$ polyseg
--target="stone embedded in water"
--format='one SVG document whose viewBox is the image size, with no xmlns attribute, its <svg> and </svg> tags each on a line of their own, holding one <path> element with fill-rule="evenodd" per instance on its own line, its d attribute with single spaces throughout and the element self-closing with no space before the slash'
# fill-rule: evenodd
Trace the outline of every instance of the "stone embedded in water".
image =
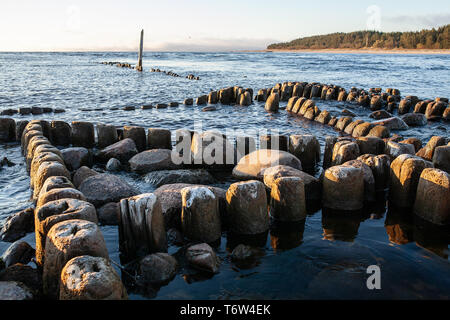
<svg viewBox="0 0 450 320">
<path fill-rule="evenodd" d="M 170 255 L 166 253 L 154 253 L 146 256 L 140 260 L 139 265 L 139 280 L 144 283 L 157 284 L 162 284 L 166 283 L 175 277 L 178 268 L 178 264 L 176 259 Z"/>
<path fill-rule="evenodd" d="M 196 100 L 196 105 L 203 105 L 207 104 L 208 98 L 208 96 L 206 95 L 201 95 L 203 96 L 199 96 Z"/>
<path fill-rule="evenodd" d="M 379 111 L 375 111 L 370 114 L 369 117 L 374 119 L 377 120 L 385 119 L 390 118 L 393 116 L 392 114 L 384 110 L 377 110 Z"/>
<path fill-rule="evenodd" d="M 441 118 L 447 106 L 447 103 L 440 101 L 438 102 L 430 102 L 427 106 L 425 113 L 425 115 L 428 120 L 437 120 Z"/>
<path fill-rule="evenodd" d="M 139 153 L 131 158 L 129 162 L 131 170 L 140 173 L 147 173 L 153 171 L 163 170 L 170 169 L 177 169 L 177 165 L 173 163 L 172 158 L 172 151 L 167 149 L 152 149 L 154 150 L 149 150 Z"/>
<path fill-rule="evenodd" d="M 389 184 L 390 172 L 390 164 L 391 166 L 390 160 L 388 156 L 383 154 L 381 155 L 365 154 L 357 158 L 369 166 L 372 171 L 375 181 L 375 191 L 382 191 L 388 188 Z"/>
<path fill-rule="evenodd" d="M 358 168 L 340 165 L 328 168 L 325 172 L 323 180 L 323 203 L 324 207 L 336 210 L 349 211 L 353 211 L 361 209 L 364 203 L 364 177 L 362 169 Z"/>
<path fill-rule="evenodd" d="M 93 148 L 95 145 L 95 129 L 93 124 L 89 122 L 74 121 L 71 123 L 72 131 L 72 146 L 78 147 Z"/>
<path fill-rule="evenodd" d="M 97 144 L 98 148 L 102 149 L 115 143 L 118 141 L 118 136 L 116 127 L 113 125 L 98 123 L 96 127 L 97 131 L 97 136 L 98 142 Z"/>
<path fill-rule="evenodd" d="M 359 146 L 356 142 L 348 140 L 340 140 L 335 143 L 333 149 L 331 161 L 332 166 L 340 165 L 348 161 L 356 159 L 360 154 Z"/>
<path fill-rule="evenodd" d="M 195 186 L 183 188 L 181 191 L 182 201 L 182 207 L 181 222 L 183 233 L 188 239 L 211 243 L 220 239 L 221 233 L 221 223 L 219 209 L 219 201 L 213 192 L 208 187 Z"/>
<path fill-rule="evenodd" d="M 360 152 L 361 155 L 368 154 L 378 155 L 379 154 L 383 154 L 385 150 L 385 142 L 381 138 L 375 137 L 359 137 L 361 138 L 357 138 L 356 142 L 358 145 Z"/>
<path fill-rule="evenodd" d="M 269 134 L 265 135 L 260 135 L 259 139 L 260 145 L 260 149 L 269 149 L 285 151 L 287 152 L 289 148 L 289 137 L 285 135 L 276 135 Z"/>
<path fill-rule="evenodd" d="M 123 129 L 123 138 L 126 139 L 128 138 L 133 140 L 138 151 L 139 152 L 141 152 L 147 149 L 147 139 L 145 130 L 143 127 L 135 126 L 124 126 Z"/>
<path fill-rule="evenodd" d="M 73 176 L 73 185 L 77 188 L 79 188 L 82 182 L 86 179 L 92 176 L 99 174 L 99 173 L 87 167 L 83 166 L 76 171 Z"/>
<path fill-rule="evenodd" d="M 324 124 L 328 124 L 331 118 L 331 114 L 326 110 L 324 110 L 313 120 L 315 121 Z"/>
<path fill-rule="evenodd" d="M 8 118 L 0 118 L 0 142 L 11 142 L 16 140 L 16 123 L 14 119 Z"/>
<path fill-rule="evenodd" d="M 418 152 L 422 147 L 422 141 L 420 139 L 416 138 L 410 138 L 403 140 L 398 143 L 411 144 L 414 146 L 415 152 Z"/>
<path fill-rule="evenodd" d="M 97 223 L 97 216 L 96 211 L 93 205 L 87 202 L 75 199 L 62 199 L 49 202 L 37 209 L 35 216 L 36 255 L 36 261 L 39 266 L 44 265 L 44 259 L 46 238 L 49 231 L 52 226 L 62 221 L 73 219 L 80 219 Z"/>
<path fill-rule="evenodd" d="M 121 163 L 118 159 L 114 158 L 110 158 L 112 159 L 109 159 L 106 165 L 106 170 L 112 172 L 116 171 L 120 171 L 121 167 L 122 167 Z"/>
<path fill-rule="evenodd" d="M 234 168 L 232 173 L 234 177 L 241 180 L 256 179 L 260 179 L 259 173 L 263 169 L 271 167 L 278 165 L 284 165 L 292 167 L 299 170 L 302 170 L 302 166 L 301 162 L 298 158 L 291 154 L 286 152 L 277 150 L 264 149 L 262 150 L 257 150 L 241 158 L 238 163 Z"/>
<path fill-rule="evenodd" d="M 292 111 L 293 108 L 295 104 L 299 98 L 298 96 L 295 96 L 291 97 L 288 101 L 288 103 L 286 107 L 286 111 Z"/>
<path fill-rule="evenodd" d="M 417 191 L 413 209 L 414 213 L 422 218 L 435 224 L 442 225 L 450 224 L 450 175 L 442 170 L 431 168 L 427 168 L 422 171 L 417 187 Z"/>
<path fill-rule="evenodd" d="M 44 295 L 54 299 L 59 296 L 60 288 L 61 272 L 66 264 L 73 258 L 86 255 L 97 257 L 109 258 L 105 242 L 103 236 L 96 223 L 83 220 L 75 219 L 60 222 L 56 224 L 49 230 L 45 245 L 45 257 L 43 269 L 43 289 Z M 61 284 L 64 285 L 64 281 Z"/>
<path fill-rule="evenodd" d="M 83 147 L 75 147 L 71 148 L 66 148 L 61 151 L 63 158 L 65 164 L 68 170 L 73 171 L 78 169 L 83 166 L 88 166 L 88 167 L 92 166 L 92 158 L 91 154 L 89 150 Z"/>
<path fill-rule="evenodd" d="M 416 195 L 417 187 L 421 174 L 424 169 L 433 167 L 432 163 L 414 155 L 406 154 L 400 154 L 391 164 L 390 177 L 389 200 L 396 206 L 401 208 L 404 207 L 408 208 L 413 206 Z"/>
<path fill-rule="evenodd" d="M 52 176 L 46 180 L 41 190 L 42 193 L 46 193 L 52 190 L 62 188 L 74 188 L 74 186 L 70 180 L 67 177 L 63 176 Z"/>
<path fill-rule="evenodd" d="M 280 99 L 278 93 L 272 93 L 268 98 L 266 101 L 265 108 L 266 111 L 273 112 L 277 112 L 279 108 L 279 101 Z"/>
<path fill-rule="evenodd" d="M 126 290 L 119 276 L 111 264 L 107 259 L 100 257 L 95 257 L 84 255 L 69 260 L 62 270 L 59 297 L 60 300 L 123 300 L 128 298 Z"/>
<path fill-rule="evenodd" d="M 125 255 L 127 260 L 133 259 L 137 257 L 142 257 L 149 253 L 160 252 L 167 252 L 167 242 L 163 215 L 160 201 L 154 193 L 148 193 L 120 200 L 119 229 L 119 245 L 121 252 Z"/>
<path fill-rule="evenodd" d="M 370 137 L 377 137 L 382 139 L 385 138 L 389 138 L 390 136 L 390 131 L 386 127 L 379 125 L 377 125 L 370 129 L 369 133 L 365 136 Z"/>
<path fill-rule="evenodd" d="M 320 160 L 320 145 L 316 137 L 312 135 L 290 135 L 289 140 L 289 152 L 296 156 L 301 162 L 302 168 L 312 170 L 314 169 L 316 165 Z"/>
<path fill-rule="evenodd" d="M 416 154 L 416 155 L 421 157 L 426 160 L 431 161 L 432 161 L 434 153 L 436 147 L 442 146 L 446 144 L 446 138 L 439 136 L 433 136 L 428 142 L 425 147 L 419 150 Z"/>
<path fill-rule="evenodd" d="M 170 130 L 158 128 L 149 128 L 148 131 L 147 143 L 148 147 L 149 150 L 154 149 L 167 149 L 171 150 L 172 148 L 171 138 L 171 134 Z"/>
<path fill-rule="evenodd" d="M 49 202 L 62 199 L 76 199 L 84 201 L 86 201 L 85 195 L 76 189 L 72 188 L 56 188 L 44 193 L 44 192 L 41 191 L 39 195 L 38 199 L 36 203 L 36 209 L 38 209 L 42 206 Z"/>
<path fill-rule="evenodd" d="M 64 176 L 70 179 L 70 174 L 66 167 L 62 164 L 58 162 L 52 161 L 53 162 L 47 161 L 41 163 L 36 173 L 33 177 L 34 184 L 33 185 L 34 189 L 33 198 L 36 199 L 38 198 L 40 191 L 45 182 L 49 177 L 56 176 Z"/>
<path fill-rule="evenodd" d="M 100 161 L 106 163 L 109 159 L 114 158 L 118 159 L 121 163 L 125 163 L 138 153 L 135 142 L 131 139 L 127 138 L 111 145 L 101 150 L 96 154 L 96 158 Z"/>
<path fill-rule="evenodd" d="M 230 225 L 230 230 L 236 234 L 250 235 L 263 233 L 269 229 L 269 220 L 266 191 L 263 183 L 262 182 L 254 180 L 240 182 L 231 184 L 226 194 L 227 202 L 227 213 Z"/>
<path fill-rule="evenodd" d="M 200 269 L 198 270 L 214 273 L 218 273 L 220 265 L 220 260 L 216 255 L 214 251 L 209 245 L 205 243 L 195 245 L 191 246 L 186 250 L 186 258 L 189 264 L 195 268 Z"/>
<path fill-rule="evenodd" d="M 298 177 L 279 177 L 272 184 L 270 206 L 270 213 L 271 217 L 277 220 L 290 222 L 293 221 L 300 221 L 306 219 L 306 209 L 305 188 L 302 179 Z"/>
<path fill-rule="evenodd" d="M 0 240 L 7 242 L 12 242 L 17 240 L 25 236 L 29 232 L 33 232 L 34 228 L 34 212 L 32 208 L 29 208 L 18 212 L 8 217 L 4 223 L 2 228 L 0 231 Z"/>
<path fill-rule="evenodd" d="M 85 196 L 88 202 L 92 203 L 95 207 L 100 207 L 105 204 L 111 202 L 117 202 L 121 200 L 138 194 L 138 191 L 121 178 L 117 176 L 109 174 L 97 174 L 87 178 L 80 184 L 79 189 Z"/>
<path fill-rule="evenodd" d="M 392 161 L 402 154 L 407 154 L 414 155 L 415 153 L 414 145 L 411 144 L 399 143 L 392 141 L 388 141 L 386 145 L 386 147 L 385 154 L 386 154 L 390 157 L 391 161 Z"/>
<path fill-rule="evenodd" d="M 421 113 L 406 113 L 408 114 L 404 114 L 401 118 L 408 126 L 423 126 L 427 124 L 427 120 L 425 116 Z"/>
<path fill-rule="evenodd" d="M 31 266 L 20 263 L 16 263 L 8 267 L 0 272 L 0 282 L 13 281 L 21 283 L 31 290 L 37 297 L 42 292 L 42 278 L 40 272 L 36 269 L 31 267 Z"/>
<path fill-rule="evenodd" d="M 115 202 L 111 202 L 104 205 L 97 210 L 97 214 L 99 222 L 102 225 L 118 225 L 119 221 L 119 209 L 120 211 L 119 203 Z"/>
<path fill-rule="evenodd" d="M 344 132 L 349 135 L 352 135 L 353 132 L 356 127 L 365 122 L 362 120 L 357 120 L 353 121 L 345 127 Z"/>
<path fill-rule="evenodd" d="M 442 170 L 448 172 L 446 173 L 450 173 L 450 145 L 446 145 L 444 146 L 440 146 L 435 148 L 433 158 L 432 160 L 435 167 Z"/>
<path fill-rule="evenodd" d="M 364 197 L 365 201 L 370 202 L 376 201 L 375 200 L 375 179 L 371 169 L 367 164 L 361 160 L 352 160 L 343 164 L 343 166 L 349 166 L 362 169 L 363 173 L 364 181 Z"/>
<path fill-rule="evenodd" d="M 347 126 L 352 122 L 353 118 L 349 117 L 341 117 L 337 122 L 335 126 L 334 126 L 337 130 L 344 131 Z"/>
<path fill-rule="evenodd" d="M 368 135 L 372 128 L 374 128 L 374 125 L 368 122 L 364 122 L 356 126 L 352 132 L 352 137 L 356 137 L 355 138 L 359 137 L 363 137 Z"/>
<path fill-rule="evenodd" d="M 398 117 L 393 117 L 385 119 L 384 119 L 372 122 L 373 125 L 381 125 L 392 131 L 393 130 L 405 130 L 409 129 L 409 127 L 403 120 Z"/>
<path fill-rule="evenodd" d="M 191 151 L 192 159 L 194 164 L 211 166 L 212 165 L 221 167 L 235 164 L 238 157 L 235 145 L 222 134 L 216 131 L 204 131 L 206 132 L 199 133 L 195 132 L 192 137 L 192 141 L 190 151 Z"/>
</svg>

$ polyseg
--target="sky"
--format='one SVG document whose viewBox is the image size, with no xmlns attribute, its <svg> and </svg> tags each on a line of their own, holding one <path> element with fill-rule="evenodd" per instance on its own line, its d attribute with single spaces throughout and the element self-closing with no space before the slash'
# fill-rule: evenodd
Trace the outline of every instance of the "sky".
<svg viewBox="0 0 450 320">
<path fill-rule="evenodd" d="M 139 43 L 140 30 L 144 29 L 144 49 L 150 51 L 207 51 L 264 49 L 271 43 L 289 41 L 300 37 L 337 32 L 347 32 L 370 29 L 388 32 L 393 31 L 411 31 L 441 26 L 450 23 L 450 1 L 446 0 L 423 1 L 419 0 L 379 1 L 375 0 L 369 1 L 361 0 L 333 1 L 326 0 L 316 1 L 285 0 L 281 1 L 251 0 L 228 0 L 224 1 L 208 0 L 128 0 L 122 1 L 108 0 L 0 0 L 0 51 L 136 51 Z"/>
</svg>

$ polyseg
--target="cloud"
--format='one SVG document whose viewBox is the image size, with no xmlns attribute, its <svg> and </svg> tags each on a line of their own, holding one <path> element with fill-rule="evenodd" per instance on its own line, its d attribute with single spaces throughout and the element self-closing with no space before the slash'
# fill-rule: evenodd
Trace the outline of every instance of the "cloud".
<svg viewBox="0 0 450 320">
<path fill-rule="evenodd" d="M 382 22 L 386 23 L 391 24 L 395 27 L 400 28 L 411 28 L 415 29 L 439 27 L 450 23 L 450 13 L 445 13 L 441 14 L 437 14 L 415 15 L 408 15 L 386 16 L 382 16 Z"/>
</svg>

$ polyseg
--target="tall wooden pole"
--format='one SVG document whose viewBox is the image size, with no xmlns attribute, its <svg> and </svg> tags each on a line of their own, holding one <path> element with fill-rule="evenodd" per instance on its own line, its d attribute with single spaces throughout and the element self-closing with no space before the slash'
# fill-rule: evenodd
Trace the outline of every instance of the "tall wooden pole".
<svg viewBox="0 0 450 320">
<path fill-rule="evenodd" d="M 136 69 L 136 70 L 141 71 L 142 71 L 142 64 L 143 46 L 143 41 L 144 31 L 142 28 L 140 38 L 140 43 L 138 59 L 138 63 Z"/>
</svg>

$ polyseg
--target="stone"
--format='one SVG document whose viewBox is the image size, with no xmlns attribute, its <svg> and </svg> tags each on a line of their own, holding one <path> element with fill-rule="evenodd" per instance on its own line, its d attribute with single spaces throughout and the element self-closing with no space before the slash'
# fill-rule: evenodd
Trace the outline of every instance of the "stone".
<svg viewBox="0 0 450 320">
<path fill-rule="evenodd" d="M 84 201 L 86 201 L 85 195 L 76 189 L 72 188 L 57 188 L 51 190 L 47 192 L 40 192 L 36 205 L 36 209 L 38 209 L 42 206 L 49 202 L 62 199 L 76 199 Z"/>
<path fill-rule="evenodd" d="M 141 152 L 147 149 L 147 139 L 145 130 L 143 127 L 135 126 L 124 126 L 123 130 L 123 138 L 126 139 L 131 139 L 134 141 L 136 148 L 139 152 Z"/>
<path fill-rule="evenodd" d="M 160 103 L 156 104 L 155 108 L 158 109 L 164 109 L 168 107 L 168 105 L 164 103 Z"/>
<path fill-rule="evenodd" d="M 335 127 L 337 130 L 344 131 L 347 126 L 352 122 L 353 118 L 349 117 L 341 117 L 337 122 L 335 126 Z"/>
<path fill-rule="evenodd" d="M 356 159 L 360 154 L 359 146 L 356 142 L 347 140 L 337 141 L 334 145 L 332 154 L 331 165 L 333 166 L 340 165 L 348 161 Z"/>
<path fill-rule="evenodd" d="M 97 257 L 109 258 L 105 242 L 103 236 L 96 223 L 84 220 L 74 219 L 57 223 L 49 230 L 45 245 L 45 256 L 43 270 L 43 289 L 44 295 L 54 299 L 58 297 L 60 286 L 61 273 L 65 265 L 73 258 L 86 255 Z"/>
<path fill-rule="evenodd" d="M 193 162 L 193 164 L 210 166 L 212 165 L 221 166 L 234 165 L 238 157 L 235 145 L 228 140 L 224 135 L 216 131 L 204 131 L 206 132 L 199 133 L 195 132 L 192 137 L 192 141 L 190 150 Z"/>
<path fill-rule="evenodd" d="M 411 100 L 407 99 L 402 99 L 399 104 L 398 113 L 400 115 L 406 114 L 406 113 L 410 112 L 410 110 L 412 106 Z"/>
<path fill-rule="evenodd" d="M 329 126 L 334 127 L 335 127 L 335 126 L 337 123 L 338 119 L 334 116 L 332 116 L 329 121 L 328 124 Z"/>
<path fill-rule="evenodd" d="M 70 259 L 61 271 L 59 298 L 61 300 L 125 300 L 128 298 L 126 290 L 119 276 L 109 261 L 102 257 L 94 257 L 87 255 L 82 255 Z"/>
<path fill-rule="evenodd" d="M 32 259 L 35 255 L 35 251 L 27 242 L 23 241 L 16 241 L 8 247 L 1 257 L 5 267 L 7 268 L 14 265 L 18 263 L 24 264 L 28 264 Z"/>
<path fill-rule="evenodd" d="M 40 191 L 45 182 L 49 177 L 56 176 L 62 176 L 66 177 L 70 180 L 70 174 L 66 167 L 62 163 L 46 161 L 41 163 L 35 175 L 33 175 L 33 186 L 34 190 L 33 194 L 33 198 L 36 199 L 38 198 Z"/>
<path fill-rule="evenodd" d="M 433 168 L 427 168 L 422 171 L 417 187 L 417 191 L 413 209 L 414 213 L 424 219 L 438 225 L 446 225 L 450 224 L 450 175 L 447 173 L 441 170 Z"/>
<path fill-rule="evenodd" d="M 170 130 L 158 128 L 149 128 L 148 130 L 148 134 L 147 143 L 148 149 L 167 149 L 172 150 L 171 134 Z"/>
<path fill-rule="evenodd" d="M 106 170 L 112 172 L 116 171 L 120 171 L 122 166 L 120 161 L 119 160 L 115 158 L 110 158 L 112 159 L 109 159 L 106 165 Z"/>
<path fill-rule="evenodd" d="M 306 219 L 306 206 L 305 187 L 301 178 L 297 177 L 279 177 L 271 185 L 270 214 L 273 219 L 280 221 L 287 222 L 300 221 Z"/>
<path fill-rule="evenodd" d="M 229 217 L 231 231 L 236 234 L 249 235 L 253 235 L 262 233 L 268 230 L 269 226 L 269 217 L 268 213 L 266 191 L 263 183 L 255 180 L 249 180 L 251 181 L 240 182 L 231 184 L 226 194 L 227 204 L 227 213 Z"/>
<path fill-rule="evenodd" d="M 313 170 L 317 164 L 320 160 L 320 145 L 316 137 L 312 135 L 291 135 L 289 138 L 289 152 L 295 156 L 301 161 L 302 167 L 307 170 Z"/>
<path fill-rule="evenodd" d="M 182 169 L 178 170 L 166 170 L 154 171 L 146 174 L 144 180 L 148 183 L 156 187 L 159 187 L 166 184 L 180 183 L 197 184 L 212 184 L 216 182 L 213 176 L 207 171 L 203 169 Z"/>
<path fill-rule="evenodd" d="M 295 96 L 291 97 L 288 101 L 288 103 L 286 107 L 286 111 L 287 111 L 291 112 L 295 104 L 299 98 L 299 96 Z"/>
<path fill-rule="evenodd" d="M 297 113 L 299 115 L 307 117 L 306 116 L 307 111 L 310 111 L 310 113 L 314 111 L 315 103 L 315 101 L 310 99 L 308 99 L 303 103 L 301 108 L 300 109 Z"/>
<path fill-rule="evenodd" d="M 138 257 L 142 257 L 150 253 L 161 252 L 167 252 L 167 241 L 161 203 L 155 194 L 151 193 L 147 193 L 120 200 L 119 223 L 119 246 L 120 250 L 125 256 L 128 261 Z"/>
<path fill-rule="evenodd" d="M 141 281 L 144 283 L 156 284 L 157 285 L 164 284 L 168 282 L 175 277 L 178 268 L 178 264 L 176 259 L 170 255 L 166 253 L 154 253 L 146 256 L 140 260 L 139 265 L 139 269 L 138 273 L 140 282 Z"/>
<path fill-rule="evenodd" d="M 189 105 L 193 105 L 193 101 L 194 102 L 192 98 L 186 98 L 183 103 L 186 105 L 191 106 Z"/>
<path fill-rule="evenodd" d="M 119 209 L 120 211 L 119 203 L 113 202 L 111 202 L 104 205 L 97 210 L 97 214 L 99 222 L 102 225 L 118 225 L 119 223 Z"/>
<path fill-rule="evenodd" d="M 220 265 L 220 260 L 216 255 L 214 251 L 209 245 L 205 243 L 194 245 L 187 248 L 186 253 L 186 258 L 189 264 L 193 267 L 202 271 L 213 273 L 218 273 Z"/>
<path fill-rule="evenodd" d="M 225 215 L 226 205 L 226 190 L 219 188 L 215 187 L 211 187 L 200 185 L 196 185 L 181 183 L 172 184 L 164 185 L 155 190 L 154 194 L 156 195 L 161 203 L 166 229 L 173 227 L 180 227 L 181 218 L 182 204 L 181 190 L 186 187 L 195 186 L 201 186 L 210 188 L 215 195 L 219 200 L 219 204 L 221 216 Z"/>
<path fill-rule="evenodd" d="M 0 300 L 33 300 L 33 294 L 31 290 L 23 284 L 19 282 L 13 281 L 0 281 Z"/>
<path fill-rule="evenodd" d="M 238 244 L 233 250 L 231 254 L 231 259 L 234 261 L 243 261 L 254 258 L 262 254 L 261 249 L 250 246 L 242 244 Z"/>
<path fill-rule="evenodd" d="M 382 107 L 382 97 L 378 95 L 373 95 L 370 101 L 370 109 L 373 111 L 380 110 Z"/>
<path fill-rule="evenodd" d="M 292 167 L 299 170 L 302 170 L 302 166 L 301 162 L 298 158 L 291 154 L 286 152 L 277 150 L 264 149 L 262 150 L 257 150 L 241 158 L 238 163 L 234 168 L 232 172 L 233 176 L 234 177 L 241 180 L 256 179 L 260 179 L 259 173 L 260 173 L 262 169 L 272 167 L 278 165 L 284 165 Z"/>
<path fill-rule="evenodd" d="M 363 208 L 364 200 L 364 177 L 362 169 L 349 166 L 341 166 L 334 166 L 327 169 L 324 174 L 323 183 L 323 206 L 331 209 L 343 211 L 355 211 Z"/>
<path fill-rule="evenodd" d="M 79 188 L 82 182 L 86 179 L 92 176 L 99 174 L 99 173 L 85 166 L 83 166 L 76 171 L 73 176 L 73 185 L 77 188 Z"/>
<path fill-rule="evenodd" d="M 326 110 L 324 110 L 313 120 L 315 121 L 324 124 L 328 124 L 331 118 L 331 114 Z"/>
<path fill-rule="evenodd" d="M 326 136 L 325 139 L 325 145 L 323 161 L 323 168 L 325 169 L 331 166 L 333 151 L 334 146 L 338 139 L 336 136 Z"/>
<path fill-rule="evenodd" d="M 414 155 L 415 153 L 414 145 L 402 143 L 398 143 L 393 141 L 388 141 L 386 145 L 385 154 L 386 154 L 390 157 L 391 161 L 392 161 L 402 154 L 407 154 Z"/>
<path fill-rule="evenodd" d="M 422 143 L 420 139 L 416 138 L 410 138 L 400 141 L 400 143 L 408 144 L 412 144 L 414 146 L 415 152 L 418 152 L 422 147 Z"/>
<path fill-rule="evenodd" d="M 321 199 L 321 192 L 322 186 L 320 180 L 302 171 L 293 168 L 288 166 L 280 165 L 261 170 L 260 175 L 263 175 L 264 184 L 265 184 L 267 188 L 271 189 L 276 179 L 283 177 L 297 177 L 301 179 L 304 185 L 305 195 L 307 201 L 317 201 Z"/>
<path fill-rule="evenodd" d="M 426 118 L 429 120 L 437 120 L 441 118 L 447 106 L 447 103 L 441 101 L 439 102 L 432 102 L 428 104 L 425 113 Z"/>
<path fill-rule="evenodd" d="M 434 153 L 432 160 L 435 168 L 437 168 L 447 172 L 448 173 L 450 173 L 450 145 L 445 145 L 447 146 L 440 146 L 435 148 Z"/>
<path fill-rule="evenodd" d="M 250 92 L 247 91 L 240 95 L 239 104 L 242 106 L 248 106 L 252 104 L 252 97 L 250 93 Z"/>
<path fill-rule="evenodd" d="M 357 138 L 356 142 L 358 145 L 360 152 L 361 155 L 367 154 L 371 154 L 376 155 L 383 154 L 385 150 L 385 142 L 381 138 L 369 136 L 367 137 L 363 137 Z"/>
<path fill-rule="evenodd" d="M 279 97 L 278 93 L 272 93 L 268 98 L 266 101 L 265 106 L 265 110 L 269 112 L 277 112 L 279 108 Z"/>
<path fill-rule="evenodd" d="M 379 111 L 375 111 L 370 114 L 369 117 L 374 119 L 377 120 L 385 119 L 393 117 L 394 116 L 390 113 L 384 110 L 377 110 Z"/>
<path fill-rule="evenodd" d="M 4 223 L 1 229 L 0 233 L 0 237 L 1 241 L 12 242 L 17 240 L 25 236 L 28 232 L 33 232 L 34 228 L 34 212 L 32 208 L 29 208 L 18 212 L 8 217 Z"/>
<path fill-rule="evenodd" d="M 427 124 L 427 120 L 424 114 L 420 113 L 406 113 L 408 114 L 404 114 L 401 118 L 408 126 L 423 126 Z"/>
<path fill-rule="evenodd" d="M 366 136 L 369 137 L 377 137 L 382 139 L 391 137 L 390 136 L 390 132 L 389 129 L 383 126 L 379 125 L 377 125 L 372 128 Z"/>
<path fill-rule="evenodd" d="M 74 188 L 74 186 L 70 180 L 67 177 L 63 176 L 52 176 L 46 180 L 42 188 L 41 189 L 41 193 L 46 193 L 50 191 L 55 189 L 66 188 Z"/>
<path fill-rule="evenodd" d="M 363 171 L 364 183 L 364 200 L 368 202 L 373 202 L 376 200 L 375 195 L 375 190 L 376 188 L 375 183 L 375 179 L 371 169 L 364 161 L 360 160 L 352 160 L 343 164 L 342 166 L 349 166 L 357 168 L 359 168 Z"/>
<path fill-rule="evenodd" d="M 98 174 L 89 177 L 82 181 L 79 187 L 79 189 L 85 196 L 88 202 L 92 203 L 96 207 L 100 207 L 105 204 L 111 202 L 118 202 L 122 199 L 130 197 L 138 194 L 138 191 L 121 178 L 117 176 L 109 174 Z"/>
<path fill-rule="evenodd" d="M 218 102 L 218 92 L 216 91 L 211 91 L 208 95 L 207 99 L 207 103 L 210 104 L 217 104 Z"/>
<path fill-rule="evenodd" d="M 392 117 L 390 118 L 384 119 L 373 122 L 372 123 L 375 127 L 375 125 L 379 125 L 383 126 L 392 131 L 393 130 L 405 130 L 409 129 L 409 127 L 403 120 L 398 117 Z"/>
<path fill-rule="evenodd" d="M 356 127 L 365 122 L 362 120 L 356 120 L 350 123 L 345 127 L 344 132 L 349 135 L 352 135 L 353 132 Z"/>
<path fill-rule="evenodd" d="M 170 102 L 169 105 L 169 107 L 173 108 L 174 107 L 178 107 L 179 105 L 179 103 L 177 102 Z"/>
<path fill-rule="evenodd" d="M 88 166 L 88 167 L 92 166 L 92 159 L 91 154 L 87 148 L 81 147 L 75 147 L 71 148 L 66 148 L 61 151 L 63 158 L 65 164 L 68 170 L 73 171 L 78 169 L 83 166 Z"/>
<path fill-rule="evenodd" d="M 107 147 L 119 141 L 116 127 L 113 125 L 98 123 L 96 127 L 97 131 L 97 138 L 98 142 L 97 144 L 98 148 L 102 149 Z"/>
<path fill-rule="evenodd" d="M 433 158 L 434 152 L 436 148 L 437 147 L 442 146 L 446 144 L 446 138 L 439 136 L 433 136 L 428 142 L 426 146 L 417 152 L 416 155 L 421 157 L 426 160 L 431 161 Z"/>
<path fill-rule="evenodd" d="M 275 150 L 288 151 L 289 140 L 288 136 L 282 135 L 276 135 L 269 134 L 265 135 L 260 135 L 259 140 L 260 145 L 260 149 L 271 149 Z"/>
<path fill-rule="evenodd" d="M 72 131 L 72 146 L 78 147 L 93 148 L 95 145 L 95 129 L 93 124 L 89 122 L 74 121 L 71 123 Z"/>
<path fill-rule="evenodd" d="M 11 142 L 16 140 L 16 123 L 14 119 L 8 118 L 0 118 L 0 142 Z"/>
<path fill-rule="evenodd" d="M 135 142 L 132 139 L 126 138 L 105 148 L 101 150 L 96 154 L 96 158 L 101 162 L 106 163 L 109 159 L 114 158 L 118 159 L 121 163 L 125 164 L 134 156 L 138 153 Z"/>
<path fill-rule="evenodd" d="M 216 242 L 221 236 L 221 223 L 219 209 L 219 201 L 212 191 L 208 187 L 195 186 L 183 188 L 181 191 L 182 201 L 182 207 L 181 222 L 183 233 L 188 239 L 210 243 Z"/>
<path fill-rule="evenodd" d="M 371 129 L 375 126 L 368 122 L 364 122 L 355 127 L 352 133 L 352 136 L 356 138 L 361 137 L 367 136 L 371 130 Z"/>
<path fill-rule="evenodd" d="M 424 169 L 433 167 L 432 163 L 414 155 L 406 154 L 400 154 L 391 164 L 390 177 L 389 200 L 396 206 L 401 208 L 405 207 L 408 208 L 413 206 L 419 181 L 420 175 Z"/>
<path fill-rule="evenodd" d="M 353 112 L 347 109 L 343 109 L 341 112 L 341 114 L 345 116 L 356 117 L 356 114 Z"/>
<path fill-rule="evenodd" d="M 52 226 L 62 221 L 73 219 L 80 219 L 97 223 L 97 215 L 94 206 L 88 202 L 76 199 L 61 199 L 59 200 L 52 201 L 45 204 L 36 210 L 35 217 L 36 254 L 36 261 L 39 266 L 44 265 L 44 257 L 46 238 L 49 231 Z"/>
<path fill-rule="evenodd" d="M 424 100 L 426 101 L 421 101 L 417 102 L 417 103 L 414 108 L 414 113 L 418 113 L 425 114 L 425 113 L 428 103 L 432 102 L 428 100 Z"/>
<path fill-rule="evenodd" d="M 35 296 L 35 298 L 39 296 L 42 290 L 42 278 L 38 270 L 33 268 L 30 266 L 21 263 L 17 263 L 10 266 L 0 272 L 0 282 L 9 281 L 14 281 L 22 284 L 29 288 Z"/>
<path fill-rule="evenodd" d="M 25 128 L 29 122 L 30 121 L 25 120 L 21 120 L 16 122 L 16 141 L 21 141 L 21 138 L 23 133 L 25 129 Z"/>
<path fill-rule="evenodd" d="M 147 173 L 153 171 L 173 169 L 177 169 L 178 166 L 172 161 L 172 154 L 171 150 L 165 149 L 152 149 L 154 150 L 149 150 L 139 153 L 131 158 L 129 161 L 130 169 L 135 172 L 142 173 Z"/>
<path fill-rule="evenodd" d="M 292 113 L 297 114 L 298 114 L 303 105 L 307 100 L 306 98 L 302 97 L 300 97 L 296 102 L 293 107 L 292 109 Z"/>
<path fill-rule="evenodd" d="M 442 117 L 444 121 L 450 121 L 450 107 L 447 107 L 444 111 Z"/>
<path fill-rule="evenodd" d="M 207 95 L 203 95 L 199 97 L 196 100 L 196 104 L 199 105 L 203 105 L 207 104 L 208 97 Z"/>
</svg>

